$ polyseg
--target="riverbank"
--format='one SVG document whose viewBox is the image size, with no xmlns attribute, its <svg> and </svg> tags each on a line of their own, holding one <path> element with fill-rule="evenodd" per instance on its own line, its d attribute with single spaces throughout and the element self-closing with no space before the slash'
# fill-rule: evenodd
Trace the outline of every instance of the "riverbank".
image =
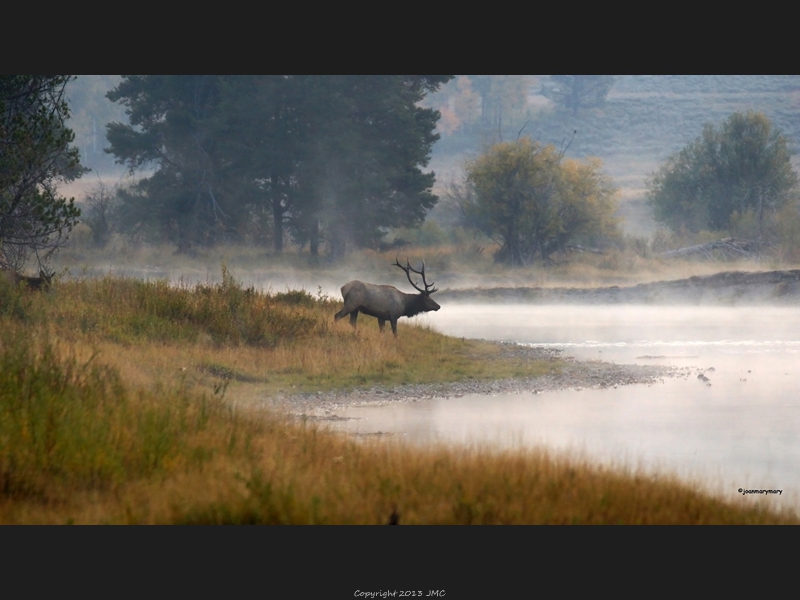
<svg viewBox="0 0 800 600">
<path fill-rule="evenodd" d="M 756 272 L 744 271 L 728 271 L 679 279 L 644 283 L 628 286 L 581 287 L 497 287 L 458 289 L 443 289 L 438 298 L 443 301 L 462 302 L 553 304 L 628 304 L 651 305 L 716 305 L 727 306 L 767 304 L 783 306 L 800 304 L 800 269 Z"/>
<path fill-rule="evenodd" d="M 314 418 L 325 417 L 325 402 L 383 401 L 391 389 L 402 402 L 429 395 L 653 382 L 667 375 L 664 369 L 577 361 L 549 349 L 486 342 L 447 336 L 428 327 L 401 323 L 397 337 L 379 333 L 376 321 L 366 318 L 356 331 L 331 317 L 342 304 L 296 291 L 266 295 L 241 286 L 224 272 L 221 284 L 189 286 L 111 278 L 58 282 L 45 294 L 0 285 L 0 414 L 5 438 L 0 441 L 0 523 L 317 524 L 730 523 L 797 523 L 797 515 L 716 499 L 672 478 L 654 478 L 626 468 L 611 469 L 538 451 L 504 452 L 481 448 L 413 447 L 381 438 L 375 444 L 328 432 Z M 266 398 L 290 397 L 302 419 L 285 419 L 282 413 L 240 409 L 265 406 Z"/>
<path fill-rule="evenodd" d="M 256 407 L 316 421 L 334 421 L 342 418 L 337 412 L 351 406 L 375 406 L 401 402 L 409 403 L 443 397 L 459 397 L 470 394 L 538 393 L 563 389 L 608 388 L 634 384 L 654 385 L 669 377 L 688 376 L 697 368 L 657 365 L 618 364 L 599 361 L 579 361 L 558 349 L 501 342 L 475 341 L 483 344 L 490 344 L 499 348 L 494 360 L 517 364 L 521 361 L 535 361 L 551 365 L 552 369 L 539 376 L 480 380 L 469 377 L 456 381 L 432 383 L 417 383 L 392 386 L 377 385 L 353 390 L 335 390 L 323 392 L 292 394 L 277 394 L 262 398 Z"/>
</svg>

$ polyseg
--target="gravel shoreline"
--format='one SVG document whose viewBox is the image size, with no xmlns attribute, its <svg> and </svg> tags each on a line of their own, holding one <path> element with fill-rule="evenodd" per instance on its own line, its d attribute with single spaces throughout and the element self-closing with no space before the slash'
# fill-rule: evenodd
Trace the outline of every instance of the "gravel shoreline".
<svg viewBox="0 0 800 600">
<path fill-rule="evenodd" d="M 521 345 L 505 342 L 492 342 L 502 347 L 500 358 L 560 361 L 563 367 L 560 374 L 527 378 L 480 381 L 469 379 L 446 383 L 400 385 L 392 388 L 378 385 L 365 389 L 272 396 L 264 399 L 261 408 L 275 410 L 289 415 L 315 420 L 342 420 L 335 412 L 350 406 L 383 405 L 399 402 L 412 402 L 444 397 L 459 397 L 470 394 L 533 393 L 565 389 L 602 388 L 615 388 L 621 385 L 640 384 L 651 384 L 663 381 L 667 377 L 674 377 L 684 374 L 685 368 L 660 365 L 641 365 L 619 364 L 596 361 L 578 361 L 559 349 Z"/>
</svg>

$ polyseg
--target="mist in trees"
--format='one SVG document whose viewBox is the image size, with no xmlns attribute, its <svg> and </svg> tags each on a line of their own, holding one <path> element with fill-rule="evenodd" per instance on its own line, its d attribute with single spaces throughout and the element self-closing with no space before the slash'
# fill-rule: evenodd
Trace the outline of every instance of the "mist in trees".
<svg viewBox="0 0 800 600">
<path fill-rule="evenodd" d="M 154 166 L 155 172 L 121 194 L 119 212 L 121 230 L 169 239 L 183 249 L 230 240 L 268 242 L 280 253 L 287 233 L 300 243 L 308 243 L 313 255 L 324 241 L 333 256 L 342 256 L 349 247 L 376 245 L 387 227 L 417 226 L 437 200 L 432 191 L 435 174 L 422 171 L 429 161 L 439 111 L 419 106 L 420 100 L 449 80 L 451 76 L 126 76 L 107 96 L 125 107 L 129 122 L 108 125 L 109 152 L 132 170 Z"/>
<path fill-rule="evenodd" d="M 603 105 L 608 94 L 614 83 L 614 76 L 600 75 L 551 75 L 548 82 L 542 86 L 541 94 L 568 110 L 573 116 L 577 116 L 581 109 L 599 107 Z"/>
<path fill-rule="evenodd" d="M 441 112 L 442 117 L 439 124 L 439 130 L 448 136 L 457 135 L 473 141 L 494 142 L 501 141 L 506 132 L 513 131 L 514 136 L 530 117 L 528 99 L 537 78 L 530 75 L 461 75 L 445 84 L 438 93 L 425 99 L 424 104 Z"/>
<path fill-rule="evenodd" d="M 121 106 L 108 100 L 105 94 L 121 82 L 121 75 L 81 75 L 70 80 L 65 87 L 66 98 L 70 108 L 69 126 L 75 134 L 73 145 L 79 149 L 81 163 L 96 173 L 121 172 L 120 167 L 114 164 L 113 157 L 104 152 L 106 145 L 106 123 L 125 120 L 125 113 Z"/>
</svg>

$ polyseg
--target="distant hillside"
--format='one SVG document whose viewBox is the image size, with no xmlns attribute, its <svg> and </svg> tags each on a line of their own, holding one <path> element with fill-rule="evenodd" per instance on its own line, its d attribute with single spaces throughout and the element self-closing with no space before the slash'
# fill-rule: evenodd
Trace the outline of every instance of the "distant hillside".
<svg viewBox="0 0 800 600">
<path fill-rule="evenodd" d="M 696 138 L 705 123 L 719 123 L 733 112 L 749 110 L 764 112 L 793 144 L 795 149 L 800 149 L 800 75 L 773 76 L 696 76 L 618 76 L 602 108 L 585 110 L 576 117 L 556 108 L 552 103 L 539 95 L 536 85 L 532 90 L 529 114 L 503 126 L 502 133 L 488 132 L 506 139 L 514 139 L 527 119 L 523 134 L 544 143 L 552 143 L 559 147 L 578 130 L 566 156 L 576 158 L 596 156 L 602 159 L 607 170 L 622 190 L 621 214 L 627 219 L 626 229 L 633 233 L 652 233 L 655 225 L 644 202 L 645 179 L 664 159 Z M 443 180 L 452 176 L 463 159 L 477 152 L 486 135 L 475 135 L 474 129 L 470 136 L 465 134 L 445 136 L 436 144 L 431 166 Z M 539 85 L 547 80 L 545 75 L 538 78 Z"/>
<path fill-rule="evenodd" d="M 546 76 L 538 78 L 539 85 L 531 89 L 530 114 L 516 116 L 513 121 L 504 123 L 501 131 L 505 139 L 513 139 L 525 122 L 524 134 L 543 142 L 559 145 L 577 129 L 578 133 L 570 147 L 570 155 L 577 157 L 591 155 L 603 158 L 622 156 L 638 157 L 646 155 L 659 162 L 695 138 L 707 122 L 717 123 L 735 111 L 753 110 L 763 112 L 800 148 L 800 75 L 777 76 L 617 76 L 603 108 L 585 110 L 576 117 L 556 109 L 550 101 L 537 95 Z M 474 128 L 451 136 L 443 135 L 434 152 L 437 157 L 477 150 L 483 138 Z M 534 106 L 546 106 L 544 110 L 534 110 Z"/>
<path fill-rule="evenodd" d="M 577 128 L 579 133 L 569 151 L 576 156 L 594 155 L 602 158 L 624 156 L 634 158 L 648 156 L 659 162 L 697 137 L 706 122 L 718 123 L 735 111 L 755 110 L 765 113 L 784 134 L 800 147 L 800 76 L 621 76 L 615 83 L 603 109 L 584 113 L 577 118 L 544 118 L 533 123 L 531 135 L 544 141 L 559 143 L 566 133 Z"/>
</svg>

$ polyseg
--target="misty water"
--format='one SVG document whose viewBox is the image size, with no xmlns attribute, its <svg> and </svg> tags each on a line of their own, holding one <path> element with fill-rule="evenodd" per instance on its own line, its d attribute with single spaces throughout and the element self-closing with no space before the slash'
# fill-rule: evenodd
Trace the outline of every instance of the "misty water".
<svg viewBox="0 0 800 600">
<path fill-rule="evenodd" d="M 672 472 L 726 496 L 739 496 L 738 489 L 783 489 L 782 496 L 760 496 L 771 506 L 800 506 L 800 368 L 800 310 L 795 308 L 739 307 L 453 305 L 418 319 L 454 336 L 507 341 L 558 348 L 580 360 L 598 360 L 628 364 L 661 364 L 692 368 L 684 377 L 664 379 L 663 383 L 622 386 L 617 388 L 468 396 L 377 406 L 351 407 L 338 413 L 349 420 L 336 423 L 333 428 L 363 435 L 380 432 L 421 444 L 436 442 L 489 445 L 498 448 L 540 446 L 649 472 Z M 701 370 L 709 381 L 696 377 Z"/>
</svg>

